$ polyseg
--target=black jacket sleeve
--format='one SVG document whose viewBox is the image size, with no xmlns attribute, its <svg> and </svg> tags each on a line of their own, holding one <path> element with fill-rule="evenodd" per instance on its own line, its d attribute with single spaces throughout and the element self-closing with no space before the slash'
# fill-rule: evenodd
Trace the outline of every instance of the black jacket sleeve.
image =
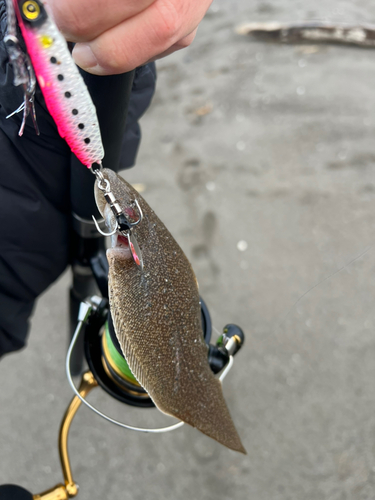
<svg viewBox="0 0 375 500">
<path fill-rule="evenodd" d="M 67 143 L 59 136 L 56 127 L 46 108 L 40 89 L 36 91 L 36 107 L 37 119 L 41 134 L 36 136 L 31 120 L 28 119 L 23 137 L 18 136 L 21 119 L 20 114 L 6 120 L 7 115 L 17 109 L 22 102 L 22 89 L 13 87 L 13 75 L 3 40 L 6 27 L 6 13 L 4 0 L 0 0 L 0 225 L 0 355 L 22 348 L 25 344 L 28 330 L 28 324 L 35 300 L 64 270 L 68 264 L 70 220 L 72 207 L 70 194 L 71 174 L 73 168 L 87 169 L 73 159 Z M 128 118 L 121 130 L 120 143 L 110 161 L 117 166 L 108 167 L 118 169 L 130 167 L 134 164 L 140 138 L 138 119 L 149 104 L 155 88 L 155 69 L 153 64 L 136 70 L 131 87 Z M 112 106 L 115 94 L 111 94 Z M 122 92 L 117 85 L 116 92 Z M 103 86 L 99 92 L 106 92 Z"/>
</svg>

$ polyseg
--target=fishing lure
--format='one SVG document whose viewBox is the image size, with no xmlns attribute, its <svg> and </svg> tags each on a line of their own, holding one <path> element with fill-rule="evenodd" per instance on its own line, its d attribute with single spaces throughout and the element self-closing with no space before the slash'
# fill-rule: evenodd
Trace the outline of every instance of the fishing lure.
<svg viewBox="0 0 375 500">
<path fill-rule="evenodd" d="M 6 41 L 10 60 L 14 69 L 14 85 L 24 85 L 24 102 L 12 115 L 22 110 L 24 114 L 19 134 L 22 135 L 27 117 L 30 111 L 38 134 L 34 104 L 34 98 L 36 82 L 35 74 L 43 94 L 47 107 L 57 126 L 59 133 L 66 141 L 79 160 L 90 168 L 100 182 L 101 165 L 104 153 L 99 125 L 95 107 L 87 88 L 71 55 L 66 42 L 49 13 L 48 8 L 39 0 L 7 0 L 8 27 Z M 143 265 L 141 252 L 132 231 L 133 223 L 127 223 L 126 215 L 120 212 L 116 214 L 119 219 L 115 229 L 125 236 L 132 251 L 134 261 L 141 269 Z M 17 19 L 29 54 L 22 52 L 16 33 L 16 18 Z M 105 189 L 108 198 L 111 193 L 110 186 L 106 184 Z M 100 168 L 91 168 L 98 164 Z"/>
<path fill-rule="evenodd" d="M 34 70 L 48 109 L 56 124 L 60 135 L 66 140 L 71 149 L 80 161 L 89 168 L 94 164 L 101 164 L 104 154 L 99 125 L 94 104 L 81 75 L 72 58 L 65 40 L 47 11 L 47 7 L 39 0 L 7 0 L 7 6 L 9 13 L 14 9 Z M 17 60 L 9 56 L 15 68 L 22 68 Z M 26 99 L 23 105 L 27 106 Z M 10 26 L 8 16 L 8 27 Z"/>
</svg>

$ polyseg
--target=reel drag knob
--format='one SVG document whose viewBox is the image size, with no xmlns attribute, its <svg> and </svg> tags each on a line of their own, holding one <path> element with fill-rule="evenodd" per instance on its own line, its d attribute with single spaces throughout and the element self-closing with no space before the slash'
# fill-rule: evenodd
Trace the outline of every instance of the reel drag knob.
<svg viewBox="0 0 375 500">
<path fill-rule="evenodd" d="M 234 356 L 244 344 L 245 336 L 243 330 L 238 326 L 234 324 L 228 324 L 223 328 L 223 333 L 217 341 L 216 345 L 209 345 L 208 360 L 212 371 L 216 374 L 220 372 L 225 366 L 228 363 L 230 355 Z"/>
<path fill-rule="evenodd" d="M 243 345 L 245 337 L 243 330 L 238 326 L 234 324 L 229 324 L 224 327 L 223 331 L 223 335 L 218 339 L 217 344 L 220 347 L 224 347 L 227 352 L 231 355 L 235 355 Z"/>
</svg>

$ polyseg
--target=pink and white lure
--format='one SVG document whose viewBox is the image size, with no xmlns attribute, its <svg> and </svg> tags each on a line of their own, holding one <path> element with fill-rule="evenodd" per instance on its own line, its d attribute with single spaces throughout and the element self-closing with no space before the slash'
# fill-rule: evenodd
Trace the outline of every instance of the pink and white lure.
<svg viewBox="0 0 375 500">
<path fill-rule="evenodd" d="M 38 134 L 35 117 L 34 100 L 35 81 L 34 72 L 44 96 L 47 107 L 57 126 L 59 133 L 66 141 L 79 160 L 89 168 L 96 164 L 101 166 L 91 170 L 96 176 L 107 201 L 113 209 L 113 213 L 117 217 L 115 230 L 111 234 L 119 232 L 126 237 L 134 260 L 138 267 L 143 268 L 142 255 L 132 230 L 142 219 L 142 213 L 139 206 L 140 218 L 136 223 L 129 223 L 111 191 L 110 183 L 102 176 L 101 165 L 104 153 L 99 125 L 95 107 L 87 88 L 72 58 L 64 38 L 59 31 L 48 11 L 48 7 L 39 0 L 6 0 L 7 5 L 8 27 L 5 41 L 14 71 L 14 85 L 22 84 L 24 89 L 24 104 L 14 112 L 25 111 L 19 133 L 22 136 L 26 118 L 30 113 Z M 17 38 L 16 25 L 16 16 L 26 45 L 28 56 L 24 54 Z M 98 230 L 101 234 L 107 235 L 101 231 L 94 218 Z M 28 64 L 29 55 L 32 65 Z"/>
<path fill-rule="evenodd" d="M 90 168 L 94 163 L 101 164 L 104 153 L 96 110 L 86 86 L 70 54 L 66 41 L 55 24 L 45 5 L 39 0 L 6 0 L 13 3 L 17 18 L 36 76 L 45 99 L 47 107 L 57 126 L 59 133 L 67 142 L 73 152 L 83 164 Z"/>
</svg>

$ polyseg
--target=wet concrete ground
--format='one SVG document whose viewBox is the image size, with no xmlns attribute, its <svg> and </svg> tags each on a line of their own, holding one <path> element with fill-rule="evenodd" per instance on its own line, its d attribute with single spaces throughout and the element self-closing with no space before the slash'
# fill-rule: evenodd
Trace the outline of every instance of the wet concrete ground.
<svg viewBox="0 0 375 500">
<path fill-rule="evenodd" d="M 375 117 L 375 51 L 335 46 L 284 46 L 257 42 L 234 34 L 234 26 L 244 21 L 323 19 L 369 23 L 375 19 L 375 6 L 369 2 L 266 2 L 216 1 L 203 23 L 193 47 L 159 62 L 158 91 L 151 108 L 142 121 L 144 137 L 137 168 L 123 174 L 131 182 L 145 184 L 144 196 L 173 233 L 192 262 L 216 327 L 220 330 L 227 322 L 237 322 L 246 331 L 247 341 L 223 387 L 231 412 L 248 452 L 247 457 L 231 452 L 187 426 L 168 435 L 143 435 L 117 429 L 83 408 L 72 426 L 70 447 L 74 476 L 81 488 L 78 499 L 215 500 L 354 500 L 375 498 L 375 332 L 374 298 L 375 290 Z M 60 419 L 71 396 L 64 374 L 67 321 L 67 288 L 70 280 L 68 273 L 41 298 L 34 316 L 29 348 L 0 362 L 0 483 L 15 482 L 37 493 L 61 481 L 56 443 Z M 97 390 L 89 399 L 114 416 L 143 426 L 166 422 L 157 412 L 125 408 Z"/>
</svg>

